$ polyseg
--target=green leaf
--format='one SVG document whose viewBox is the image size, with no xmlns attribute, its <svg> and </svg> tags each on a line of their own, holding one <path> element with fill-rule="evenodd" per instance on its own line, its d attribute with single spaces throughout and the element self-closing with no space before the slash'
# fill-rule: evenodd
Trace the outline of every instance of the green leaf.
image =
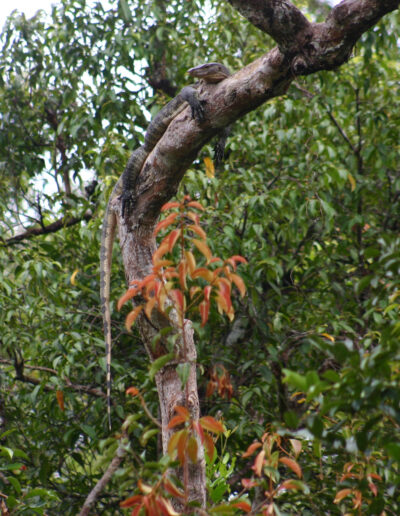
<svg viewBox="0 0 400 516">
<path fill-rule="evenodd" d="M 149 376 L 151 380 L 154 380 L 155 374 L 159 371 L 167 364 L 172 360 L 175 358 L 175 353 L 169 353 L 167 354 L 162 356 L 158 358 L 153 362 L 152 363 L 149 369 Z"/>
</svg>

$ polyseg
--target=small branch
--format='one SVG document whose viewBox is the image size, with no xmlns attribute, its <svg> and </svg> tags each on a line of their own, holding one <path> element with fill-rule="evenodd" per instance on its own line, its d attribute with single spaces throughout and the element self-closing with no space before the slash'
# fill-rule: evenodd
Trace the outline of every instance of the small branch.
<svg viewBox="0 0 400 516">
<path fill-rule="evenodd" d="M 6 245 L 10 245 L 35 236 L 53 233 L 58 231 L 66 227 L 69 227 L 78 224 L 83 221 L 87 221 L 91 220 L 93 216 L 90 212 L 86 212 L 82 217 L 68 217 L 70 216 L 62 217 L 49 225 L 42 227 L 33 227 L 28 229 L 24 232 L 18 235 L 11 237 L 2 242 Z"/>
<path fill-rule="evenodd" d="M 20 361 L 16 362 L 11 360 L 0 358 L 0 364 L 13 365 L 16 371 L 16 375 L 15 379 L 19 381 L 36 385 L 42 384 L 41 379 L 26 375 L 23 372 L 24 368 L 28 368 L 34 370 L 38 370 L 57 375 L 57 371 L 53 369 L 40 366 L 33 366 L 27 365 Z M 87 385 L 74 384 L 67 378 L 65 378 L 65 382 L 68 388 L 78 392 L 83 392 L 97 397 L 106 398 L 106 394 L 99 389 L 86 386 Z M 57 387 L 45 384 L 43 387 L 46 392 L 54 392 Z"/>
<path fill-rule="evenodd" d="M 101 478 L 89 494 L 84 503 L 80 512 L 78 516 L 87 516 L 92 506 L 96 501 L 99 496 L 104 489 L 123 460 L 128 452 L 126 438 L 119 445 L 116 451 L 115 455 L 107 469 Z"/>
</svg>

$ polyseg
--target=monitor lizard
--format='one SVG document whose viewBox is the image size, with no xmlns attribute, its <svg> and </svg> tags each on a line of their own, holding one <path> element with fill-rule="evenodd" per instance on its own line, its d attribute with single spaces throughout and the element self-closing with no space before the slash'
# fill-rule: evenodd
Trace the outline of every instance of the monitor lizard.
<svg viewBox="0 0 400 516">
<path fill-rule="evenodd" d="M 100 296 L 104 330 L 106 354 L 106 369 L 107 407 L 109 428 L 111 428 L 111 326 L 110 301 L 110 285 L 112 250 L 117 223 L 116 214 L 111 205 L 112 200 L 119 196 L 121 203 L 121 215 L 125 218 L 129 216 L 135 203 L 135 190 L 137 179 L 146 160 L 150 153 L 164 134 L 172 120 L 190 104 L 192 117 L 200 123 L 204 121 L 204 113 L 203 102 L 200 98 L 197 90 L 202 83 L 218 83 L 226 78 L 231 74 L 223 64 L 213 62 L 197 66 L 188 70 L 189 75 L 201 79 L 196 84 L 184 87 L 179 94 L 161 109 L 151 122 L 146 132 L 144 144 L 133 152 L 130 157 L 123 173 L 117 182 L 110 196 L 103 221 L 100 255 Z M 229 129 L 224 129 L 214 149 L 216 161 L 220 161 L 222 158 L 226 139 Z"/>
</svg>

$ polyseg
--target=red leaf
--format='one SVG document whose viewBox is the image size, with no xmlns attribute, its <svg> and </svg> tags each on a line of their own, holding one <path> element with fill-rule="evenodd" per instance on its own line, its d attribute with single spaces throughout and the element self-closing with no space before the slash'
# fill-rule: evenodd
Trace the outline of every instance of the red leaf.
<svg viewBox="0 0 400 516">
<path fill-rule="evenodd" d="M 185 306 L 185 300 L 182 291 L 178 289 L 170 290 L 170 294 L 174 302 L 177 309 L 180 313 L 183 313 Z"/>
<path fill-rule="evenodd" d="M 207 322 L 209 315 L 209 313 L 210 303 L 204 300 L 199 304 L 199 309 L 201 317 L 202 322 L 201 323 L 202 328 Z"/>
<path fill-rule="evenodd" d="M 185 458 L 186 453 L 188 440 L 189 436 L 187 430 L 181 430 L 181 435 L 179 439 L 177 444 L 177 448 L 178 458 L 181 465 L 183 465 L 185 461 L 186 456 Z"/>
<path fill-rule="evenodd" d="M 234 507 L 236 507 L 242 510 L 247 513 L 251 511 L 251 505 L 246 502 L 242 501 L 243 502 L 238 502 L 231 505 Z"/>
<path fill-rule="evenodd" d="M 204 298 L 207 303 L 210 299 L 211 291 L 212 291 L 212 287 L 209 285 L 205 287 L 204 288 Z"/>
<path fill-rule="evenodd" d="M 249 489 L 258 485 L 259 484 L 255 481 L 251 479 L 242 478 L 241 481 L 242 485 L 245 489 Z"/>
<path fill-rule="evenodd" d="M 179 415 L 172 417 L 167 426 L 168 429 L 171 429 L 177 426 L 186 422 L 186 419 L 183 417 Z"/>
<path fill-rule="evenodd" d="M 333 503 L 337 504 L 338 503 L 344 498 L 349 495 L 352 494 L 352 489 L 348 488 L 340 490 L 338 493 L 337 493 L 333 502 Z"/>
<path fill-rule="evenodd" d="M 199 437 L 202 444 L 203 442 L 204 444 L 205 435 L 203 429 L 200 424 L 199 421 L 192 421 L 192 424 L 193 428 Z"/>
<path fill-rule="evenodd" d="M 222 433 L 224 432 L 224 428 L 222 424 L 211 416 L 203 416 L 205 417 L 200 418 L 199 422 L 203 429 L 204 429 L 216 434 Z"/>
<path fill-rule="evenodd" d="M 178 266 L 179 278 L 179 280 L 182 291 L 186 291 L 187 289 L 186 277 L 187 273 L 187 262 L 185 261 L 181 261 Z"/>
<path fill-rule="evenodd" d="M 141 281 L 136 287 L 130 288 L 127 291 L 124 295 L 119 298 L 117 306 L 118 311 L 120 311 L 123 305 L 128 301 L 137 295 L 137 293 L 141 291 Z"/>
<path fill-rule="evenodd" d="M 174 411 L 179 415 L 185 418 L 185 421 L 188 421 L 190 418 L 190 414 L 189 410 L 185 407 L 183 406 L 177 405 L 174 407 Z"/>
<path fill-rule="evenodd" d="M 166 478 L 163 484 L 166 491 L 174 497 L 179 498 L 183 498 L 185 497 L 185 493 L 176 486 L 175 485 L 169 478 Z"/>
<path fill-rule="evenodd" d="M 126 508 L 135 506 L 142 503 L 142 500 L 143 496 L 141 495 L 135 495 L 131 497 L 121 502 L 120 501 L 120 506 Z"/>
</svg>

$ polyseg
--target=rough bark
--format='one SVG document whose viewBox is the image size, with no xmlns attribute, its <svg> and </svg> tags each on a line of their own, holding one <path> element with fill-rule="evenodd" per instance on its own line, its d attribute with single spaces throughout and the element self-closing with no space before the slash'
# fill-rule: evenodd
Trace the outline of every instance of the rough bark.
<svg viewBox="0 0 400 516">
<path fill-rule="evenodd" d="M 273 97 L 283 94 L 296 76 L 308 74 L 321 70 L 331 70 L 347 61 L 358 38 L 385 14 L 399 7 L 400 0 L 345 0 L 332 9 L 325 22 L 317 24 L 310 23 L 291 2 L 283 0 L 229 0 L 230 4 L 257 27 L 268 34 L 277 42 L 278 46 L 222 82 L 205 86 L 200 96 L 205 100 L 206 121 L 200 125 L 192 119 L 190 110 L 186 109 L 174 119 L 146 161 L 139 177 L 136 189 L 139 197 L 127 226 L 119 216 L 120 240 L 127 280 L 142 279 L 152 269 L 152 255 L 155 249 L 153 231 L 159 215 L 161 206 L 175 194 L 186 170 L 190 165 L 203 145 L 220 130 Z M 185 343 L 179 341 L 176 361 L 167 365 L 157 375 L 156 380 L 161 406 L 164 452 L 171 433 L 166 427 L 174 412 L 174 406 L 179 404 L 188 406 L 194 418 L 199 418 L 199 406 L 196 382 L 196 351 L 189 322 L 185 327 Z M 150 343 L 161 327 L 172 324 L 155 315 L 151 322 L 143 316 L 138 324 L 151 361 L 166 352 L 162 342 L 154 350 Z M 189 472 L 190 498 L 205 503 L 205 483 L 204 458 L 200 456 L 200 462 Z M 183 390 L 175 369 L 177 363 L 189 362 L 191 370 L 187 390 Z M 119 215 L 120 211 L 119 200 L 115 199 L 114 208 Z"/>
</svg>

